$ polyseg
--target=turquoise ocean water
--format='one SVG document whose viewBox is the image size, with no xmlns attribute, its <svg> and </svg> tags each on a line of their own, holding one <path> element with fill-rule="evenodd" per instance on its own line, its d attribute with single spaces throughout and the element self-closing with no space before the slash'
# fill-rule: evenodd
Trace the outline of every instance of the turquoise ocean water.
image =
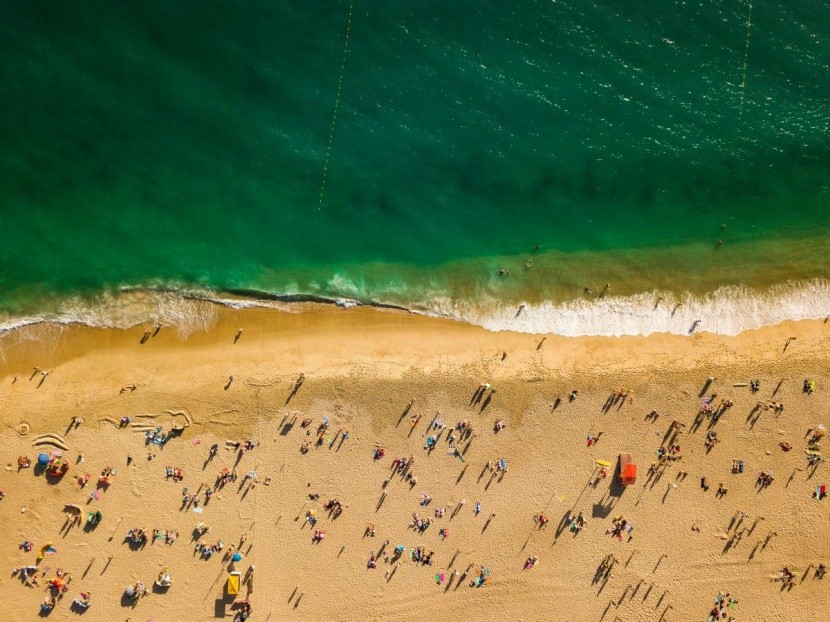
<svg viewBox="0 0 830 622">
<path fill-rule="evenodd" d="M 540 1 L 370 2 L 365 0 L 212 2 L 144 0 L 114 3 L 11 0 L 0 5 L 0 145 L 0 311 L 7 327 L 21 318 L 70 315 L 125 287 L 225 296 L 227 291 L 302 294 L 390 303 L 452 315 L 494 328 L 571 333 L 683 332 L 694 315 L 704 315 L 704 327 L 729 332 L 790 317 L 822 317 L 830 312 L 830 105 L 830 4 L 816 0 L 796 2 L 698 1 Z"/>
</svg>

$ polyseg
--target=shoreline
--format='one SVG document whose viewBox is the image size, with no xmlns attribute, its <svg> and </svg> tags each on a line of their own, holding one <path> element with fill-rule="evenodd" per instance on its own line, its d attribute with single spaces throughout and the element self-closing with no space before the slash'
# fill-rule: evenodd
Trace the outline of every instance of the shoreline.
<svg viewBox="0 0 830 622">
<path fill-rule="evenodd" d="M 734 336 L 746 331 L 791 321 L 827 319 L 830 315 L 830 281 L 815 279 L 811 281 L 782 283 L 759 292 L 745 287 L 727 286 L 700 297 L 687 293 L 680 296 L 658 290 L 621 297 L 609 289 L 563 302 L 521 302 L 514 304 L 493 298 L 485 298 L 473 303 L 442 298 L 407 306 L 399 303 L 298 293 L 279 294 L 250 289 L 212 290 L 202 288 L 126 287 L 85 299 L 76 297 L 65 300 L 57 311 L 20 317 L 8 316 L 0 324 L 0 333 L 39 323 L 76 324 L 98 327 L 128 328 L 149 321 L 176 326 L 182 335 L 209 329 L 218 309 L 262 308 L 281 311 L 302 312 L 317 306 L 347 308 L 356 306 L 441 318 L 484 327 L 489 330 L 581 337 L 586 336 L 647 336 L 653 334 L 690 335 L 696 331 Z"/>
<path fill-rule="evenodd" d="M 253 326 L 260 340 L 286 339 L 288 335 L 310 331 L 320 335 L 333 335 L 342 327 L 360 326 L 362 331 L 359 336 L 337 335 L 335 340 L 345 348 L 365 345 L 366 331 L 401 340 L 417 354 L 441 350 L 442 340 L 448 335 L 489 344 L 491 348 L 510 347 L 524 348 L 543 342 L 556 352 L 556 362 L 574 367 L 586 351 L 599 352 L 618 368 L 637 366 L 625 353 L 633 349 L 647 353 L 646 358 L 682 353 L 674 364 L 687 368 L 705 352 L 713 366 L 729 366 L 732 351 L 749 349 L 760 363 L 777 361 L 777 352 L 768 352 L 756 344 L 777 340 L 783 342 L 792 335 L 800 338 L 799 356 L 812 352 L 814 343 L 820 344 L 830 331 L 827 319 L 785 320 L 774 325 L 749 329 L 737 335 L 720 334 L 702 330 L 684 334 L 658 333 L 647 335 L 567 335 L 492 329 L 447 317 L 438 317 L 389 306 L 379 307 L 360 305 L 342 307 L 333 303 L 303 302 L 286 303 L 276 307 L 243 304 L 236 306 L 211 300 L 195 299 L 211 307 L 210 320 L 200 329 L 182 333 L 177 325 L 161 324 L 160 332 L 164 346 L 182 352 L 191 347 L 225 347 L 226 333 L 236 331 L 235 326 Z M 26 350 L 25 358 L 33 360 L 39 356 L 55 357 L 61 352 L 97 351 L 103 344 L 106 348 L 131 349 L 144 330 L 155 332 L 160 325 L 154 321 L 137 322 L 126 327 L 94 326 L 73 321 L 66 323 L 44 319 L 0 333 L 0 374 L 10 374 L 9 360 Z M 364 356 L 389 355 L 388 347 L 367 350 Z M 416 331 L 429 337 L 425 342 L 424 337 L 412 338 Z M 349 363 L 349 356 L 345 356 L 338 364 Z M 66 343 L 77 344 L 68 349 Z M 401 353 L 401 360 L 410 355 Z"/>
</svg>

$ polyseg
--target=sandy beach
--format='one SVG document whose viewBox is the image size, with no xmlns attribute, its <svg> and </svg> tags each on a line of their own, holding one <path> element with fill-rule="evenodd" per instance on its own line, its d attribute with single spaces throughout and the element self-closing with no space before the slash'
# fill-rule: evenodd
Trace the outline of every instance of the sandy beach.
<svg viewBox="0 0 830 622">
<path fill-rule="evenodd" d="M 821 620 L 829 592 L 817 569 L 830 562 L 830 500 L 816 498 L 817 487 L 829 483 L 826 461 L 808 462 L 811 438 L 821 454 L 830 396 L 830 325 L 820 321 L 791 322 L 727 337 L 711 334 L 578 338 L 494 332 L 462 323 L 392 311 L 307 305 L 287 311 L 217 308 L 215 325 L 182 338 L 173 327 L 147 325 L 125 330 L 37 324 L 0 335 L 0 402 L 2 425 L 0 619 L 35 620 L 46 597 L 56 595 L 51 620 L 203 621 L 235 618 L 248 595 L 252 620 L 527 620 L 604 621 L 707 620 L 721 593 L 725 620 Z M 37 468 L 38 454 L 57 451 L 69 468 L 61 477 L 49 477 Z M 616 480 L 619 454 L 630 453 L 638 468 L 636 481 L 624 487 Z M 230 570 L 242 575 L 238 596 L 225 594 Z M 141 580 L 147 595 L 128 599 L 124 588 Z M 67 591 L 48 588 L 60 568 Z M 153 584 L 165 569 L 173 581 L 168 588 Z M 80 520 L 73 523 L 67 504 L 80 506 Z M 130 540 L 129 530 L 145 530 L 146 539 Z M 87 593 L 90 607 L 72 603 Z M 222 543 L 221 551 L 196 550 Z"/>
</svg>

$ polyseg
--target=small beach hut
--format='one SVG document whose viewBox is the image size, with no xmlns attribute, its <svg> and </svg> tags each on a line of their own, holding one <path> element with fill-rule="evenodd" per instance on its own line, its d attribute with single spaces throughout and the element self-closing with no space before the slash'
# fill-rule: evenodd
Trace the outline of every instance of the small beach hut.
<svg viewBox="0 0 830 622">
<path fill-rule="evenodd" d="M 620 466 L 620 484 L 626 486 L 635 483 L 637 472 L 637 465 L 632 460 L 630 453 L 621 453 L 619 458 Z"/>
</svg>

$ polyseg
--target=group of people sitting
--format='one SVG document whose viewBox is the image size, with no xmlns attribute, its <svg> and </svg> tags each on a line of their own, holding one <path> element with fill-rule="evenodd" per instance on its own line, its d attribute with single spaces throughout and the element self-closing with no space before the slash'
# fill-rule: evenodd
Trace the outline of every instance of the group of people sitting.
<svg viewBox="0 0 830 622">
<path fill-rule="evenodd" d="M 435 551 L 429 551 L 429 553 L 426 553 L 426 549 L 422 547 L 417 547 L 410 550 L 410 556 L 411 560 L 424 565 L 432 565 L 432 557 Z"/>
<path fill-rule="evenodd" d="M 167 530 L 163 531 L 159 529 L 153 529 L 153 540 L 163 540 L 167 544 L 171 544 L 177 540 L 179 536 L 179 532 L 175 530 Z"/>
<path fill-rule="evenodd" d="M 183 470 L 179 467 L 173 467 L 167 466 L 165 469 L 165 478 L 172 478 L 174 482 L 182 481 L 183 477 Z"/>
<path fill-rule="evenodd" d="M 163 427 L 159 426 L 152 430 L 148 430 L 145 435 L 145 444 L 148 445 L 153 444 L 161 447 L 164 446 L 169 439 L 169 434 L 163 432 Z"/>
<path fill-rule="evenodd" d="M 623 531 L 624 532 L 628 533 L 630 539 L 633 529 L 633 525 L 621 516 L 614 517 L 612 526 L 607 529 L 605 533 L 611 535 L 619 540 L 622 540 Z"/>
<path fill-rule="evenodd" d="M 756 485 L 762 488 L 769 486 L 774 480 L 774 474 L 770 471 L 760 471 L 757 476 Z"/>
<path fill-rule="evenodd" d="M 343 510 L 343 505 L 339 500 L 335 499 L 331 499 L 324 504 L 323 508 L 329 512 L 330 518 L 335 519 L 339 517 Z"/>
<path fill-rule="evenodd" d="M 143 543 L 147 541 L 147 534 L 145 529 L 141 528 L 133 528 L 128 531 L 126 538 L 134 544 L 139 544 Z"/>
<path fill-rule="evenodd" d="M 585 518 L 582 512 L 579 512 L 577 516 L 570 515 L 565 524 L 569 525 L 569 530 L 573 533 L 579 533 L 584 526 L 585 522 Z M 620 540 L 622 535 L 615 534 Z M 624 527 L 626 521 L 622 521 Z M 606 532 L 610 534 L 611 529 Z M 545 517 L 545 523 L 547 520 Z"/>
<path fill-rule="evenodd" d="M 676 443 L 671 443 L 668 447 L 664 446 L 659 447 L 656 451 L 656 456 L 659 462 L 680 460 L 682 459 L 681 452 L 681 446 Z"/>
<path fill-rule="evenodd" d="M 412 521 L 409 525 L 409 528 L 417 530 L 419 533 L 423 533 L 430 525 L 432 521 L 428 518 L 420 518 L 417 513 L 413 513 L 413 517 Z"/>
<path fill-rule="evenodd" d="M 235 470 L 231 471 L 227 466 L 222 468 L 218 474 L 214 485 L 218 488 L 224 487 L 227 483 L 237 481 L 238 476 Z"/>
<path fill-rule="evenodd" d="M 215 553 L 221 552 L 224 548 L 225 544 L 223 540 L 220 540 L 213 545 L 209 545 L 198 542 L 195 545 L 195 552 L 199 554 L 202 559 L 209 559 Z"/>
<path fill-rule="evenodd" d="M 719 620 L 726 620 L 728 616 L 728 622 L 734 621 L 734 617 L 730 615 L 727 610 L 728 608 L 734 609 L 738 602 L 738 600 L 730 597 L 730 593 L 723 594 L 719 593 L 716 597 L 716 601 L 708 618 L 708 622 L 715 622 Z"/>
</svg>

